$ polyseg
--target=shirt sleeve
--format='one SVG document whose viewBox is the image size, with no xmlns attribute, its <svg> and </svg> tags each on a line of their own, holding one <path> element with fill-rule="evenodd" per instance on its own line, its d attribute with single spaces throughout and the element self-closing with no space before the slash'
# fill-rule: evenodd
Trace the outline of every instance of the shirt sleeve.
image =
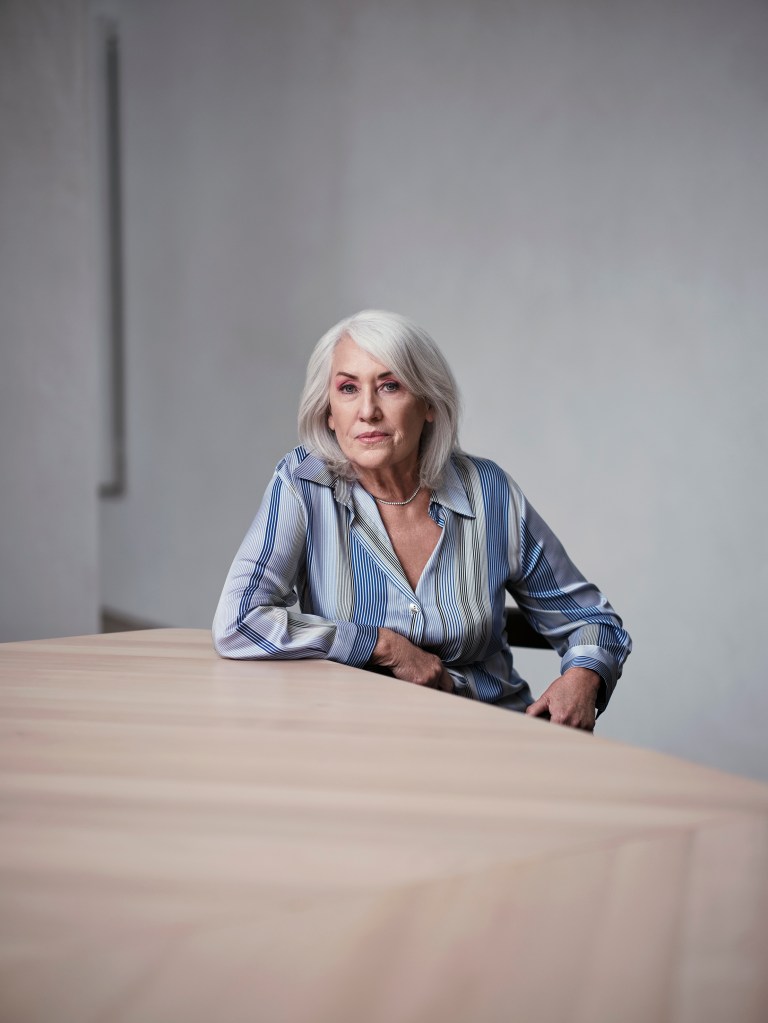
<svg viewBox="0 0 768 1023">
<path fill-rule="evenodd" d="M 597 705 L 599 714 L 604 710 L 620 676 L 623 665 L 632 648 L 630 636 L 624 629 L 622 621 L 600 590 L 583 576 L 570 559 L 559 540 L 515 484 L 510 481 L 517 520 L 510 539 L 510 559 L 512 574 L 508 588 L 522 611 L 536 630 L 546 638 L 561 657 L 561 674 L 571 667 L 582 666 L 598 672 L 602 680 Z"/>
<path fill-rule="evenodd" d="M 212 629 L 215 649 L 223 657 L 246 659 L 326 659 L 361 667 L 370 660 L 377 638 L 377 629 L 373 626 L 331 621 L 315 615 L 301 613 L 298 605 L 297 582 L 305 557 L 307 534 L 307 511 L 283 460 L 278 467 L 267 489 L 261 505 L 229 571 L 217 609 Z"/>
</svg>

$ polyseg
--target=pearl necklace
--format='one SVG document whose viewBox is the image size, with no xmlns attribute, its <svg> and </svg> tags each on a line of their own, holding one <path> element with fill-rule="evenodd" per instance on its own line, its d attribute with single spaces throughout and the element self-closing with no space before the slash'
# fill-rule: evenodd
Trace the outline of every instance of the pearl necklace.
<svg viewBox="0 0 768 1023">
<path fill-rule="evenodd" d="M 422 489 L 421 482 L 412 495 L 407 499 L 403 501 L 391 501 L 380 498 L 373 495 L 375 501 L 378 503 L 390 506 L 404 506 L 410 504 L 416 497 Z"/>
</svg>

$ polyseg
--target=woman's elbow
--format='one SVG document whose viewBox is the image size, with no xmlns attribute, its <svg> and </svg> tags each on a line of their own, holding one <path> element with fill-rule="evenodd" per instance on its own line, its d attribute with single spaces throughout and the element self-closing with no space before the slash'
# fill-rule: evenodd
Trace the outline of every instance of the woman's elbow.
<svg viewBox="0 0 768 1023">
<path fill-rule="evenodd" d="M 256 659 L 263 658 L 268 655 L 259 646 L 244 635 L 237 621 L 233 622 L 224 619 L 217 616 L 212 627 L 212 637 L 214 649 L 219 656 L 230 659 Z"/>
<path fill-rule="evenodd" d="M 219 656 L 226 658 L 236 657 L 237 635 L 236 627 L 226 626 L 214 620 L 212 630 L 212 637 L 214 649 Z"/>
</svg>

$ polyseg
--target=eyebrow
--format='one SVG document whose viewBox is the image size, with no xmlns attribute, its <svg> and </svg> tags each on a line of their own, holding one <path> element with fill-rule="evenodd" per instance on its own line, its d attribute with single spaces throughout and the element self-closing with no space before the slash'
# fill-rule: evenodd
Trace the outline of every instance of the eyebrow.
<svg viewBox="0 0 768 1023">
<path fill-rule="evenodd" d="M 336 372 L 335 377 L 342 376 L 354 380 L 360 379 L 355 375 L 341 370 Z M 395 375 L 391 370 L 386 370 L 378 375 L 376 379 L 380 380 Z"/>
</svg>

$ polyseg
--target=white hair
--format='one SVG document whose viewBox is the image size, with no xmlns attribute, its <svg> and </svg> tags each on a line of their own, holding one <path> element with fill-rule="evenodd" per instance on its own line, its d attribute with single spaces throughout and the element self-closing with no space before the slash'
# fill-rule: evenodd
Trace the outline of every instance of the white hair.
<svg viewBox="0 0 768 1023">
<path fill-rule="evenodd" d="M 383 364 L 397 376 L 409 391 L 426 402 L 434 412 L 434 422 L 424 424 L 420 449 L 420 479 L 424 487 L 436 486 L 452 453 L 458 450 L 458 423 L 460 412 L 460 398 L 455 380 L 446 360 L 433 340 L 422 328 L 398 314 L 376 310 L 366 310 L 342 320 L 323 335 L 310 356 L 305 384 L 299 404 L 298 427 L 300 441 L 313 453 L 324 460 L 332 471 L 345 478 L 355 479 L 354 468 L 342 451 L 328 424 L 330 383 L 333 354 L 336 345 L 346 336 L 377 361 Z"/>
</svg>

